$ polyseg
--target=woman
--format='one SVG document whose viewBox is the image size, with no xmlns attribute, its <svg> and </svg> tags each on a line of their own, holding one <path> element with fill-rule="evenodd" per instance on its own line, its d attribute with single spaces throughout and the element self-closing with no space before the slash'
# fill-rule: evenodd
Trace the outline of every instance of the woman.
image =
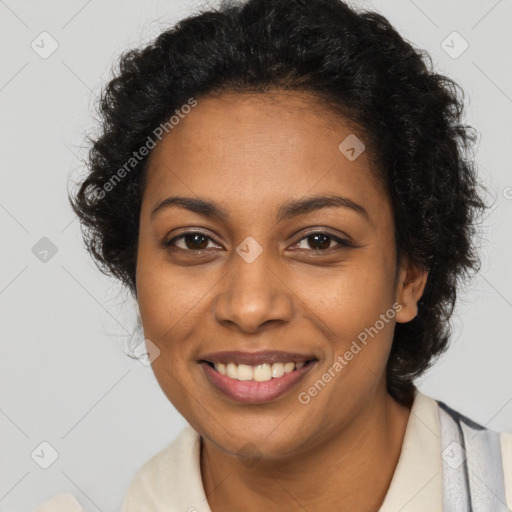
<svg viewBox="0 0 512 512">
<path fill-rule="evenodd" d="M 477 217 L 485 210 L 473 162 L 466 155 L 475 135 L 462 122 L 462 100 L 453 81 L 432 71 L 428 55 L 407 43 L 380 14 L 355 11 L 339 0 L 251 0 L 188 17 L 145 48 L 124 54 L 117 76 L 108 84 L 101 103 L 103 127 L 90 152 L 90 172 L 71 202 L 85 229 L 87 246 L 101 268 L 122 280 L 138 301 L 148 356 L 161 389 L 189 424 L 175 441 L 152 458 L 137 473 L 124 500 L 123 511 L 283 511 L 287 510 L 428 511 L 452 510 L 505 511 L 512 506 L 512 435 L 494 433 L 417 391 L 413 383 L 447 347 L 450 336 L 449 322 L 460 283 L 480 266 L 474 243 Z"/>
</svg>

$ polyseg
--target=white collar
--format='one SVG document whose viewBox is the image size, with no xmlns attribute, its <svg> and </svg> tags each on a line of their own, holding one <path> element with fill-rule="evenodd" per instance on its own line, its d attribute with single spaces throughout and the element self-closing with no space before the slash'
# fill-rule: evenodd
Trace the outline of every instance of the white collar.
<svg viewBox="0 0 512 512">
<path fill-rule="evenodd" d="M 378 512 L 430 512 L 434 510 L 442 510 L 442 473 L 438 404 L 432 399 L 416 391 L 416 393 L 407 426 L 400 456 L 394 475 L 383 504 Z M 147 462 L 139 471 L 131 484 L 123 504 L 122 512 L 139 512 L 147 510 L 154 512 L 181 512 L 189 510 L 200 512 L 211 512 L 205 494 L 201 478 L 200 463 L 200 436 L 188 423 L 176 439 Z"/>
<path fill-rule="evenodd" d="M 402 446 L 400 457 L 387 493 L 379 512 L 429 512 L 442 510 L 442 471 L 441 448 L 438 405 L 435 400 L 417 391 L 410 414 Z"/>
</svg>

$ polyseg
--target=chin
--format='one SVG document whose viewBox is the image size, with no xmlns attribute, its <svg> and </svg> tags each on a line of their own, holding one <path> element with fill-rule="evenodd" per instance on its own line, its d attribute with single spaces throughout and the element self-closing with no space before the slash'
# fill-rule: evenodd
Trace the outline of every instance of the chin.
<svg viewBox="0 0 512 512">
<path fill-rule="evenodd" d="M 256 425 L 247 425 L 240 422 L 236 428 L 229 424 L 224 424 L 213 431 L 208 427 L 201 435 L 225 452 L 238 457 L 242 460 L 248 459 L 249 461 L 255 459 L 276 460 L 285 459 L 298 449 L 303 443 L 304 429 L 299 425 L 291 425 L 285 421 L 279 426 L 266 428 Z"/>
</svg>

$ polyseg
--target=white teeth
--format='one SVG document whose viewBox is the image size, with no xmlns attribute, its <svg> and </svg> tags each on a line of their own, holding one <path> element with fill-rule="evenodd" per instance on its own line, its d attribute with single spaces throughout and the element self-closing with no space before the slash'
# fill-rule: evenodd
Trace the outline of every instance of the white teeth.
<svg viewBox="0 0 512 512">
<path fill-rule="evenodd" d="M 295 363 L 291 362 L 289 362 L 284 364 L 284 371 L 285 373 L 289 373 L 293 371 L 295 368 Z"/>
<path fill-rule="evenodd" d="M 253 380 L 260 382 L 269 381 L 272 377 L 271 368 L 270 364 L 263 364 L 256 366 L 253 370 Z"/>
<path fill-rule="evenodd" d="M 245 381 L 249 380 L 253 380 L 253 369 L 250 365 L 239 364 L 238 367 L 238 380 L 241 380 Z"/>
<path fill-rule="evenodd" d="M 291 362 L 285 363 L 266 363 L 255 366 L 231 363 L 214 363 L 214 368 L 220 373 L 229 377 L 230 378 L 245 381 L 253 380 L 259 382 L 263 382 L 271 380 L 273 378 L 278 378 L 297 369 L 302 368 L 305 364 L 305 362 L 299 362 L 297 363 Z"/>
<path fill-rule="evenodd" d="M 284 364 L 282 363 L 276 363 L 272 364 L 272 377 L 276 378 L 280 377 L 284 375 Z"/>
<path fill-rule="evenodd" d="M 226 375 L 231 378 L 236 379 L 238 379 L 238 372 L 237 365 L 233 363 L 228 363 L 227 366 L 227 371 Z M 216 367 L 217 363 L 216 362 L 214 366 Z"/>
</svg>

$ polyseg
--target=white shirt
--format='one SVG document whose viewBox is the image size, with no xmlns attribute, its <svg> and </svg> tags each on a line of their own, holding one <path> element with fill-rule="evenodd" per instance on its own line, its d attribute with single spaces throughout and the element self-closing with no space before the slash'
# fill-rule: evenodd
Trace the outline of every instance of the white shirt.
<svg viewBox="0 0 512 512">
<path fill-rule="evenodd" d="M 443 499 L 442 488 L 442 466 L 438 404 L 431 398 L 417 391 L 407 425 L 401 452 L 390 486 L 379 512 L 441 512 Z M 188 424 L 175 440 L 145 463 L 135 476 L 124 499 L 121 512 L 211 512 L 205 494 L 201 479 L 200 462 L 200 435 Z M 512 433 L 500 433 L 500 440 L 504 470 L 507 506 L 512 509 Z M 84 512 L 82 508 L 70 493 L 56 495 L 52 500 L 37 508 L 35 512 Z"/>
</svg>

